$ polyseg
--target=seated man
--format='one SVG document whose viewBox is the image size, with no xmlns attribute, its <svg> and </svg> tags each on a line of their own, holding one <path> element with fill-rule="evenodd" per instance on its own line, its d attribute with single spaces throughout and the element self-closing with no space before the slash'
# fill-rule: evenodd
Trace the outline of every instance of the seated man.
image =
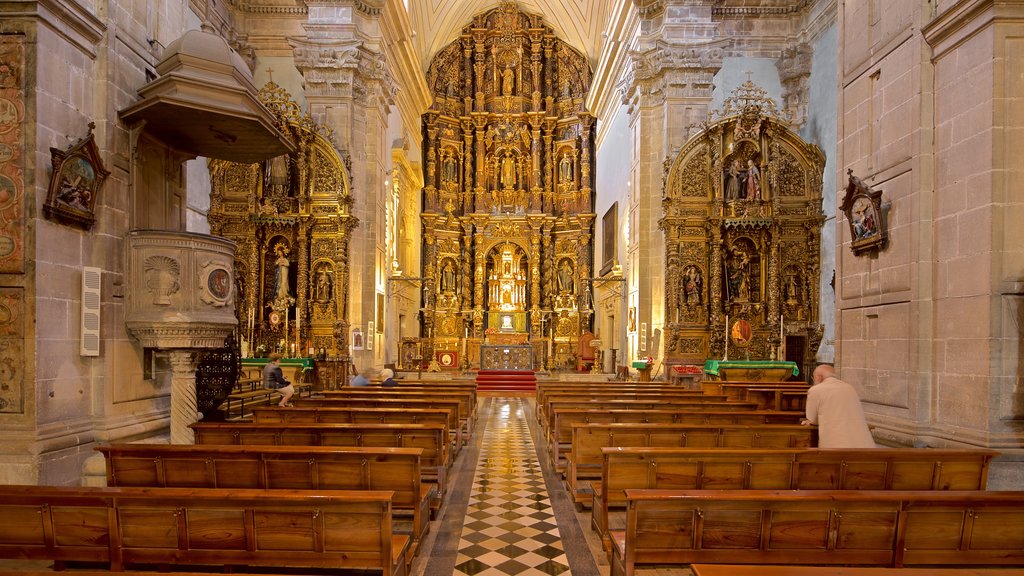
<svg viewBox="0 0 1024 576">
<path fill-rule="evenodd" d="M 271 353 L 268 364 L 264 367 L 263 372 L 264 384 L 267 389 L 271 389 L 283 395 L 278 405 L 280 407 L 291 407 L 290 399 L 296 391 L 289 381 L 284 378 L 280 363 L 282 356 L 280 353 Z"/>
<path fill-rule="evenodd" d="M 380 375 L 382 379 L 381 387 L 395 387 L 399 384 L 393 379 L 394 373 L 391 369 L 385 369 L 381 371 Z"/>
</svg>

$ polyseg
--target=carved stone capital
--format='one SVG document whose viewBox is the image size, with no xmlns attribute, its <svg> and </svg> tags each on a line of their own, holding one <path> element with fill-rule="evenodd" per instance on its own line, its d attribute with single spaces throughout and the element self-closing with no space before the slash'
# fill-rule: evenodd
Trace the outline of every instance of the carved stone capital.
<svg viewBox="0 0 1024 576">
<path fill-rule="evenodd" d="M 714 76 L 721 68 L 728 40 L 723 40 L 700 44 L 686 45 L 658 42 L 652 49 L 630 52 L 631 65 L 619 87 L 623 95 L 623 102 L 629 106 L 636 97 L 665 96 L 711 99 Z"/>
<path fill-rule="evenodd" d="M 813 50 L 806 42 L 787 47 L 776 63 L 783 89 L 782 97 L 784 110 L 789 114 L 795 127 L 802 126 L 806 120 L 809 95 L 809 81 L 811 70 Z"/>
</svg>

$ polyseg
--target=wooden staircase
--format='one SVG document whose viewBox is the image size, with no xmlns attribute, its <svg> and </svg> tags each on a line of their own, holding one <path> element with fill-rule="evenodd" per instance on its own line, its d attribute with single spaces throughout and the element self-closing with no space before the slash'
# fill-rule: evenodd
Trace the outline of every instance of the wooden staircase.
<svg viewBox="0 0 1024 576">
<path fill-rule="evenodd" d="M 535 391 L 537 380 L 534 371 L 492 370 L 482 370 L 477 373 L 476 382 L 478 391 Z"/>
</svg>

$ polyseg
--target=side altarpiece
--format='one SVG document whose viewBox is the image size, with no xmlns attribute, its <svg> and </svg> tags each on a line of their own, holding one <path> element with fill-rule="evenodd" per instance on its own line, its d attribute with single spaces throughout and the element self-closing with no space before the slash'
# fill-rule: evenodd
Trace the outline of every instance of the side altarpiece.
<svg viewBox="0 0 1024 576">
<path fill-rule="evenodd" d="M 749 81 L 737 88 L 725 101 L 722 110 L 713 112 L 703 130 L 686 143 L 675 159 L 666 163 L 666 184 L 663 198 L 664 218 L 659 222 L 666 238 L 666 364 L 702 363 L 706 358 L 742 360 L 784 359 L 796 362 L 802 370 L 812 364 L 824 330 L 819 321 L 820 254 L 824 155 L 816 145 L 805 143 L 788 125 L 764 90 Z"/>
<path fill-rule="evenodd" d="M 270 81 L 259 93 L 261 101 L 276 117 L 279 129 L 296 144 L 296 151 L 260 163 L 246 164 L 217 160 L 210 161 L 212 188 L 209 218 L 212 233 L 237 242 L 235 263 L 240 331 L 254 355 L 280 350 L 287 355 L 306 356 L 310 354 L 348 355 L 349 250 L 352 231 L 359 222 L 351 213 L 352 199 L 349 183 L 350 164 L 334 147 L 329 129 L 311 120 L 281 87 Z"/>
<path fill-rule="evenodd" d="M 593 73 L 583 55 L 556 37 L 540 16 L 521 12 L 515 2 L 505 1 L 499 7 L 476 16 L 455 41 L 440 51 L 429 66 L 428 81 L 435 101 L 423 117 L 423 301 L 420 343 L 424 359 L 462 355 L 462 365 L 479 365 L 481 353 L 486 367 L 489 346 L 518 346 L 522 358 L 503 358 L 504 367 L 574 366 L 579 341 L 589 333 L 593 314 L 591 297 L 594 151 L 595 118 L 583 106 Z"/>
</svg>

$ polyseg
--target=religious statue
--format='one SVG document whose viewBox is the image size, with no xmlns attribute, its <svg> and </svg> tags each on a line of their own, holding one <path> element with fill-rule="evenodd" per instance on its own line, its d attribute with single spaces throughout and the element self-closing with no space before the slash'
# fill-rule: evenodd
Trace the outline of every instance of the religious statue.
<svg viewBox="0 0 1024 576">
<path fill-rule="evenodd" d="M 559 165 L 559 182 L 569 182 L 572 178 L 572 162 L 568 153 L 563 153 Z"/>
<path fill-rule="evenodd" d="M 753 160 L 747 160 L 747 170 L 745 192 L 745 198 L 749 200 L 761 199 L 760 180 L 759 176 L 760 172 L 758 168 L 754 163 Z"/>
<path fill-rule="evenodd" d="M 320 303 L 325 303 L 330 302 L 332 295 L 332 281 L 328 271 L 328 266 L 324 265 L 319 267 L 315 276 L 314 287 L 313 300 Z"/>
<path fill-rule="evenodd" d="M 456 277 L 454 268 L 450 262 L 446 262 L 442 271 L 441 278 L 441 293 L 451 293 L 455 292 Z"/>
<path fill-rule="evenodd" d="M 275 192 L 282 195 L 288 187 L 289 181 L 289 160 L 290 158 L 288 154 L 282 154 L 266 161 L 265 176 L 265 192 Z"/>
<path fill-rule="evenodd" d="M 573 274 L 571 266 L 568 259 L 563 259 L 557 272 L 557 277 L 558 289 L 560 293 L 573 293 Z"/>
<path fill-rule="evenodd" d="M 740 160 L 733 160 L 728 169 L 725 185 L 725 200 L 735 200 L 743 197 L 741 178 Z"/>
<path fill-rule="evenodd" d="M 741 301 L 745 301 L 749 300 L 749 282 L 748 273 L 749 257 L 743 249 L 737 249 L 729 260 L 727 267 L 729 294 L 730 299 Z"/>
<path fill-rule="evenodd" d="M 456 162 L 453 156 L 449 155 L 444 158 L 442 173 L 444 182 L 457 182 L 457 173 Z"/>
<path fill-rule="evenodd" d="M 515 163 L 511 156 L 505 156 L 502 161 L 501 170 L 501 183 L 504 188 L 511 188 L 515 187 L 516 181 L 516 174 Z"/>
<path fill-rule="evenodd" d="M 277 252 L 278 257 L 275 262 L 274 300 L 286 299 L 290 298 L 289 277 L 290 262 L 285 255 L 285 249 L 282 247 L 278 247 Z"/>
<path fill-rule="evenodd" d="M 514 73 L 512 68 L 506 68 L 502 74 L 502 95 L 506 96 L 510 96 L 513 94 L 514 84 Z"/>
<path fill-rule="evenodd" d="M 799 304 L 799 288 L 796 275 L 794 274 L 788 276 L 786 282 L 784 293 L 785 293 L 785 303 L 790 306 L 793 306 Z"/>
<path fill-rule="evenodd" d="M 684 304 L 689 304 L 693 303 L 702 304 L 702 291 L 703 281 L 702 274 L 699 268 L 691 265 L 686 268 L 683 275 L 682 298 Z"/>
</svg>

